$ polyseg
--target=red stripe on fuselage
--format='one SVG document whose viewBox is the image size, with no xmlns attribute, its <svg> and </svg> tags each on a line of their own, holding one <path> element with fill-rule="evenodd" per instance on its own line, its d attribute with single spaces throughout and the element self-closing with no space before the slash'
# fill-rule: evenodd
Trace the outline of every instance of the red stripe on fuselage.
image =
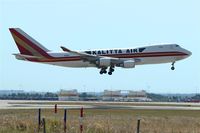
<svg viewBox="0 0 200 133">
<path fill-rule="evenodd" d="M 187 56 L 187 54 L 186 53 L 178 52 L 151 52 L 147 53 L 143 53 L 127 54 L 117 54 L 101 55 L 102 56 L 108 57 L 119 58 L 137 58 L 152 57 L 157 57 L 172 56 Z M 70 57 L 56 57 L 52 59 L 37 60 L 29 59 L 30 61 L 41 62 L 53 62 L 68 61 L 77 61 L 82 60 L 80 56 L 74 56 Z"/>
<path fill-rule="evenodd" d="M 11 32 L 15 34 L 15 35 L 26 43 L 34 49 L 39 53 L 45 57 L 48 58 L 53 58 L 47 54 L 44 50 L 39 47 L 30 40 L 28 39 L 23 35 L 14 29 L 11 29 Z"/>
</svg>

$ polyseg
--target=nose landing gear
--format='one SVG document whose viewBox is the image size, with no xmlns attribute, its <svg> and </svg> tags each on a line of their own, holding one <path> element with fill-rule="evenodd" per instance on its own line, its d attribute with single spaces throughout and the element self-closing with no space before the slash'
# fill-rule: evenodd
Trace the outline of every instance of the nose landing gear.
<svg viewBox="0 0 200 133">
<path fill-rule="evenodd" d="M 171 70 L 175 70 L 174 64 L 176 63 L 174 62 L 172 62 L 172 65 Z"/>
</svg>

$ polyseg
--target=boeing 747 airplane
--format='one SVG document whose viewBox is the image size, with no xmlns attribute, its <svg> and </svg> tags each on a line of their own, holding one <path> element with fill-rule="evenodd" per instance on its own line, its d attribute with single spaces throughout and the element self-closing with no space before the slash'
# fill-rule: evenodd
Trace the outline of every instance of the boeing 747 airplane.
<svg viewBox="0 0 200 133">
<path fill-rule="evenodd" d="M 159 45 L 147 46 L 136 48 L 127 48 L 105 49 L 101 49 L 77 51 L 71 50 L 62 46 L 61 45 L 62 52 L 55 52 L 51 51 L 46 48 L 19 28 L 9 28 L 10 31 L 18 48 L 21 53 L 14 54 L 17 59 L 22 60 L 28 61 L 48 64 L 66 67 L 95 67 L 100 69 L 100 74 L 106 74 L 108 70 L 108 75 L 112 75 L 115 67 L 129 68 L 133 68 L 137 65 L 152 64 L 168 63 L 172 63 L 171 70 L 175 70 L 174 64 L 175 62 L 189 57 L 192 53 L 176 44 L 163 44 Z"/>
</svg>

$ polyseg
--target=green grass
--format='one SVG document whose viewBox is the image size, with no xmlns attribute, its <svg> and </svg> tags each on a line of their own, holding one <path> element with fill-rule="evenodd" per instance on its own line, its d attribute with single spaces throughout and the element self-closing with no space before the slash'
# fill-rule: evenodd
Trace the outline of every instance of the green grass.
<svg viewBox="0 0 200 133">
<path fill-rule="evenodd" d="M 136 129 L 137 122 L 137 118 L 140 117 L 141 119 L 141 133 L 200 133 L 200 111 L 192 111 L 170 110 L 132 110 L 126 109 L 122 110 L 118 109 L 85 109 L 84 112 L 84 121 L 83 119 L 84 127 L 84 133 L 134 133 Z M 32 133 L 37 132 L 37 114 L 38 110 L 29 110 L 16 109 L 12 110 L 0 110 L 0 133 Z M 63 109 L 59 110 L 57 114 L 54 114 L 53 109 L 42 109 L 42 117 L 44 117 L 46 121 L 46 125 L 47 133 L 63 133 L 63 113 L 64 113 Z M 79 110 L 68 110 L 67 117 L 67 129 L 68 133 L 79 133 Z M 42 133 L 42 128 L 40 132 Z"/>
</svg>

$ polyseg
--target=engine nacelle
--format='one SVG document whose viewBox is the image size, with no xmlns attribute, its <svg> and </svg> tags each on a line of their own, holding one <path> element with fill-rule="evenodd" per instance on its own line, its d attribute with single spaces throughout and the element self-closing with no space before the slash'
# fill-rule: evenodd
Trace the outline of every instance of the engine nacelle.
<svg viewBox="0 0 200 133">
<path fill-rule="evenodd" d="M 107 67 L 111 65 L 111 59 L 107 58 L 101 58 L 98 60 L 98 64 L 101 68 L 101 66 Z"/>
<path fill-rule="evenodd" d="M 135 66 L 135 61 L 133 60 L 128 60 L 123 62 L 123 66 L 121 67 L 126 68 L 134 68 Z"/>
</svg>

